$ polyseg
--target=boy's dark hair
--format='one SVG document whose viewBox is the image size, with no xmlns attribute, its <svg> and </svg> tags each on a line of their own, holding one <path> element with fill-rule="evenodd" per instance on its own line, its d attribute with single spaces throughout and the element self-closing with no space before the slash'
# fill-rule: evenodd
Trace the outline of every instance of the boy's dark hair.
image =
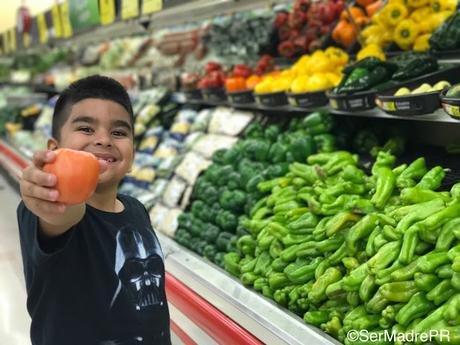
<svg viewBox="0 0 460 345">
<path fill-rule="evenodd" d="M 109 100 L 117 103 L 124 107 L 130 116 L 132 126 L 134 129 L 134 117 L 131 102 L 128 94 L 125 89 L 120 83 L 113 79 L 108 77 L 98 75 L 94 75 L 76 81 L 67 87 L 60 95 L 55 105 L 52 123 L 52 135 L 56 140 L 60 140 L 60 133 L 63 126 L 70 114 L 72 106 L 80 101 L 90 98 Z"/>
</svg>

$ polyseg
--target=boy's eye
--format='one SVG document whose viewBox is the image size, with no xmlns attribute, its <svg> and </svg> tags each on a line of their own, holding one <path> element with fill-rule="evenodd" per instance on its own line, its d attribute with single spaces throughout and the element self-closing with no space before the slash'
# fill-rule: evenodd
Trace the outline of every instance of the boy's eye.
<svg viewBox="0 0 460 345">
<path fill-rule="evenodd" d="M 87 133 L 92 133 L 93 131 L 93 129 L 89 127 L 81 127 L 77 129 L 79 130 L 77 131 L 81 131 Z"/>
<path fill-rule="evenodd" d="M 116 130 L 118 131 L 113 131 L 113 133 L 112 131 L 113 135 L 118 136 L 127 136 L 127 133 L 124 131 Z"/>
</svg>

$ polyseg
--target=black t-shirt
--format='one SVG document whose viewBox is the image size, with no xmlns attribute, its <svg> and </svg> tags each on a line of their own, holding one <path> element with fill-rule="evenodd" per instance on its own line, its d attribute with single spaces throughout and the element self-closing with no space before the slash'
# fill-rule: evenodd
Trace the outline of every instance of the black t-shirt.
<svg viewBox="0 0 460 345">
<path fill-rule="evenodd" d="M 140 202 L 128 196 L 118 195 L 119 200 L 124 204 L 124 211 L 117 213 L 104 212 L 87 205 L 85 215 L 80 222 L 62 236 L 44 241 L 40 237 L 38 231 L 38 218 L 21 202 L 17 210 L 22 254 L 28 299 L 27 308 L 32 319 L 31 336 L 33 345 L 99 345 L 170 344 L 169 314 L 165 291 L 165 278 L 164 259 L 159 242 L 150 224 L 148 213 Z"/>
</svg>

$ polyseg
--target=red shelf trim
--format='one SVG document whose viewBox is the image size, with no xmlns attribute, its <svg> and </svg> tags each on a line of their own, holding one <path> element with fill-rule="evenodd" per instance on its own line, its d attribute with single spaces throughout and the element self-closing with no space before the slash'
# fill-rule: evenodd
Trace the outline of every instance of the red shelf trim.
<svg viewBox="0 0 460 345">
<path fill-rule="evenodd" d="M 169 300 L 192 321 L 220 344 L 257 345 L 262 345 L 263 343 L 212 305 L 170 274 L 166 272 L 166 290 Z"/>
<path fill-rule="evenodd" d="M 184 344 L 189 345 L 197 345 L 197 344 L 191 337 L 186 334 L 184 330 L 183 330 L 172 320 L 170 320 L 170 327 L 173 332 L 181 339 Z"/>
<path fill-rule="evenodd" d="M 1 153 L 18 165 L 21 170 L 28 166 L 28 162 L 24 159 L 19 156 L 13 151 L 7 147 L 7 146 L 0 143 L 0 153 Z"/>
</svg>

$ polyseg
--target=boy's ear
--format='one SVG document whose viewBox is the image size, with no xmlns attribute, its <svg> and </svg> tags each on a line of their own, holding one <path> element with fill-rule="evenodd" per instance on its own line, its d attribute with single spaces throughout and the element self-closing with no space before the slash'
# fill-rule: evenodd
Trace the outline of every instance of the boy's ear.
<svg viewBox="0 0 460 345">
<path fill-rule="evenodd" d="M 56 139 L 52 138 L 50 138 L 49 140 L 48 138 L 47 145 L 47 149 L 50 150 L 56 150 L 58 147 L 58 143 Z"/>
</svg>

